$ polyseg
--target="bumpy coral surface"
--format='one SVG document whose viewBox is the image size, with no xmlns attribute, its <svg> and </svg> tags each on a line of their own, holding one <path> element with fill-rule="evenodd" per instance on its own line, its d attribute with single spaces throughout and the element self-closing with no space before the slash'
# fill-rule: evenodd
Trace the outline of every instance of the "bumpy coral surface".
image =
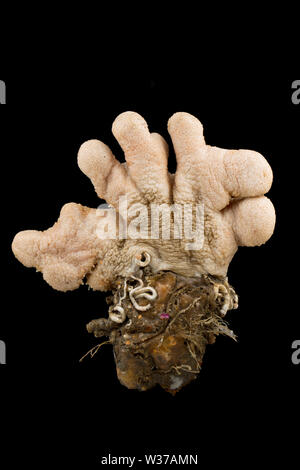
<svg viewBox="0 0 300 470">
<path fill-rule="evenodd" d="M 182 112 L 174 114 L 169 120 L 168 129 L 176 152 L 177 168 L 175 175 L 168 172 L 168 145 L 159 134 L 150 133 L 144 119 L 135 112 L 124 112 L 115 121 L 111 130 L 125 153 L 126 163 L 121 164 L 105 144 L 97 140 L 88 141 L 81 146 L 78 156 L 79 167 L 91 180 L 99 197 L 106 200 L 109 206 L 106 210 L 92 209 L 73 203 L 65 204 L 56 225 L 43 232 L 26 230 L 16 235 L 12 245 L 13 251 L 18 260 L 28 267 L 35 267 L 52 287 L 61 291 L 77 289 L 84 281 L 95 290 L 112 291 L 109 319 L 94 320 L 87 328 L 97 336 L 107 336 L 114 346 L 118 375 L 122 383 L 131 388 L 147 389 L 158 383 L 171 392 L 178 390 L 200 370 L 205 345 L 213 341 L 216 334 L 225 334 L 234 337 L 222 319 L 228 310 L 237 307 L 237 298 L 226 277 L 229 264 L 239 246 L 254 246 L 264 244 L 274 232 L 275 213 L 272 203 L 265 195 L 272 185 L 272 170 L 263 156 L 251 150 L 225 150 L 205 144 L 202 125 L 194 116 Z M 170 218 L 170 237 L 165 237 L 160 230 L 156 237 L 141 229 L 140 236 L 124 234 L 124 223 L 127 228 L 134 219 L 138 206 L 150 209 L 147 213 L 140 211 L 140 222 L 147 218 L 153 226 L 161 223 L 163 216 L 151 209 L 156 205 L 161 207 L 190 206 L 193 214 L 200 206 L 203 228 L 198 245 L 190 244 L 191 239 L 181 227 L 182 219 Z M 126 214 L 122 212 L 120 202 L 126 197 Z M 116 213 L 120 217 L 115 225 Z M 192 228 L 198 230 L 193 220 Z"/>
</svg>

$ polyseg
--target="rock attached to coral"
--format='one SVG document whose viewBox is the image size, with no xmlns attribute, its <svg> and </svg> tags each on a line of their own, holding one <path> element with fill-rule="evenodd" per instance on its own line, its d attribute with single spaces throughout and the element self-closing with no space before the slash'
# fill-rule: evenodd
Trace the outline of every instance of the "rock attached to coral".
<svg viewBox="0 0 300 470">
<path fill-rule="evenodd" d="M 121 383 L 131 389 L 147 390 L 158 384 L 169 392 L 175 393 L 198 376 L 207 344 L 213 344 L 217 335 L 223 334 L 235 339 L 235 335 L 227 326 L 224 317 L 228 310 L 237 308 L 237 297 L 233 289 L 226 280 L 203 276 L 199 279 L 185 278 L 169 271 L 153 274 L 149 268 L 140 272 L 140 278 L 120 279 L 113 295 L 107 300 L 110 304 L 110 313 L 118 305 L 124 310 L 126 320 L 120 324 L 109 319 L 92 320 L 87 326 L 88 331 L 97 337 L 108 336 L 113 347 L 118 377 Z M 138 292 L 138 286 L 146 292 L 151 289 L 157 294 L 153 302 L 146 298 L 138 298 L 133 302 L 132 292 Z"/>
</svg>

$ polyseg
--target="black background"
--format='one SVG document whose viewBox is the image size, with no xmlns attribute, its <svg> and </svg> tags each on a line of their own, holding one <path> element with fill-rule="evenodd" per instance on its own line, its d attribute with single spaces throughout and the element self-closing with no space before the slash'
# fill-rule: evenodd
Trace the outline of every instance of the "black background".
<svg viewBox="0 0 300 470">
<path fill-rule="evenodd" d="M 229 73 L 215 77 L 192 72 L 183 78 L 151 74 L 114 72 L 94 70 L 82 78 L 75 75 L 28 74 L 24 71 L 18 77 L 0 76 L 7 83 L 7 105 L 0 107 L 1 128 L 2 244 L 2 304 L 0 320 L 0 338 L 7 344 L 7 366 L 1 366 L 2 418 L 6 410 L 8 420 L 5 435 L 18 451 L 9 453 L 11 463 L 20 456 L 23 462 L 36 463 L 49 460 L 59 465 L 64 462 L 70 466 L 81 458 L 85 468 L 96 468 L 102 455 L 141 455 L 145 453 L 198 453 L 200 460 L 206 457 L 212 465 L 219 461 L 226 464 L 265 463 L 280 456 L 289 461 L 296 454 L 297 424 L 299 420 L 299 366 L 291 364 L 292 342 L 300 337 L 298 278 L 292 267 L 298 264 L 298 177 L 300 106 L 292 105 L 292 79 L 252 77 L 248 74 Z M 144 393 L 126 389 L 117 381 L 111 347 L 105 345 L 95 357 L 79 363 L 80 357 L 97 342 L 85 329 L 86 322 L 105 314 L 105 294 L 91 291 L 84 287 L 74 292 L 60 293 L 49 287 L 34 269 L 26 269 L 12 255 L 10 245 L 15 233 L 25 229 L 43 230 L 53 225 L 63 204 L 71 201 L 96 208 L 99 201 L 90 182 L 77 167 L 76 157 L 79 146 L 87 139 L 97 138 L 107 143 L 122 161 L 122 152 L 111 133 L 112 122 L 119 113 L 128 110 L 136 111 L 146 119 L 151 131 L 160 132 L 171 145 L 166 122 L 174 112 L 185 111 L 197 116 L 203 123 L 207 143 L 224 148 L 243 148 L 256 150 L 267 158 L 274 171 L 274 183 L 269 195 L 277 211 L 276 231 L 270 241 L 260 248 L 240 248 L 229 268 L 229 279 L 240 297 L 239 309 L 228 314 L 231 326 L 238 336 L 238 343 L 219 336 L 215 345 L 209 346 L 199 378 L 173 397 L 159 388 Z M 170 170 L 176 169 L 174 153 L 171 149 Z M 287 436 L 288 444 L 282 445 Z"/>
</svg>

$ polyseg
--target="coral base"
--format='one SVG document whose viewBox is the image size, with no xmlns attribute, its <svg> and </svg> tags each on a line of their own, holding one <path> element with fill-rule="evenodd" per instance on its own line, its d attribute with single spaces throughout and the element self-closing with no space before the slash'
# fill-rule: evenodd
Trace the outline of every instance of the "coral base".
<svg viewBox="0 0 300 470">
<path fill-rule="evenodd" d="M 237 308 L 237 296 L 227 280 L 204 276 L 200 278 L 184 278 L 171 272 L 162 272 L 152 275 L 150 267 L 140 270 L 138 279 L 119 279 L 115 290 L 107 300 L 111 313 L 118 304 L 124 313 L 125 319 L 122 323 L 103 318 L 91 321 L 87 326 L 88 331 L 98 337 L 107 336 L 113 347 L 118 377 L 121 383 L 131 389 L 147 390 L 158 384 L 164 389 L 174 394 L 183 387 L 197 377 L 200 370 L 207 345 L 215 342 L 216 336 L 223 334 L 235 339 L 235 335 L 228 327 L 223 318 L 228 309 Z M 151 288 L 157 294 L 154 302 L 149 302 L 150 295 L 139 295 L 133 300 L 132 293 L 139 290 L 135 288 L 136 282 L 145 287 L 139 288 L 146 292 Z"/>
</svg>

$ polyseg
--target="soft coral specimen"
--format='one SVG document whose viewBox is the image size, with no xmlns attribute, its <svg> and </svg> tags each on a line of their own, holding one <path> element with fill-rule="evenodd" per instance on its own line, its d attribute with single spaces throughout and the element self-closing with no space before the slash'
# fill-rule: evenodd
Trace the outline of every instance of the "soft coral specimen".
<svg viewBox="0 0 300 470">
<path fill-rule="evenodd" d="M 120 196 L 126 195 L 130 205 L 138 202 L 146 204 L 154 203 L 203 203 L 205 208 L 205 231 L 204 244 L 201 250 L 186 251 L 184 247 L 184 240 L 102 240 L 97 235 L 97 227 L 113 216 L 109 210 L 104 213 L 73 203 L 67 204 L 63 207 L 57 223 L 46 232 L 24 231 L 16 235 L 12 247 L 15 256 L 27 267 L 33 267 L 42 272 L 45 280 L 55 289 L 65 291 L 78 288 L 84 279 L 95 290 L 109 290 L 119 275 L 125 277 L 135 272 L 136 266 L 131 260 L 145 251 L 150 254 L 153 272 L 167 270 L 190 277 L 206 273 L 218 276 L 226 276 L 228 266 L 238 246 L 254 246 L 263 244 L 274 233 L 275 213 L 272 203 L 264 196 L 272 185 L 272 170 L 263 156 L 256 152 L 247 150 L 226 150 L 206 145 L 201 124 L 194 116 L 181 112 L 175 114 L 169 119 L 168 128 L 176 152 L 177 170 L 174 176 L 168 172 L 168 145 L 159 134 L 149 132 L 147 125 L 143 118 L 135 112 L 125 112 L 117 117 L 112 128 L 113 133 L 125 153 L 126 164 L 121 164 L 106 145 L 94 139 L 81 145 L 78 156 L 79 167 L 91 180 L 99 197 L 117 209 Z"/>
</svg>

